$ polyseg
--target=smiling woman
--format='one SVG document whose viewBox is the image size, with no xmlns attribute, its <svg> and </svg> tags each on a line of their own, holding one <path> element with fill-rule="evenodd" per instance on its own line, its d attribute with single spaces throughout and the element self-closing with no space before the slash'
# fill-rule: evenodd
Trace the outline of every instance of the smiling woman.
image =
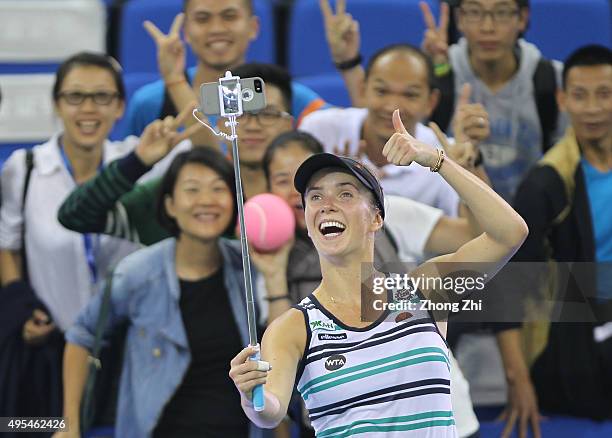
<svg viewBox="0 0 612 438">
<path fill-rule="evenodd" d="M 261 436 L 241 410 L 240 400 L 227 373 L 227 363 L 242 346 L 248 343 L 247 319 L 240 244 L 222 237 L 236 229 L 236 189 L 232 164 L 219 152 L 209 147 L 200 147 L 176 155 L 158 188 L 157 219 L 172 236 L 125 258 L 115 268 L 110 296 L 110 327 L 125 322 L 128 326 L 127 343 L 118 403 L 117 436 L 142 437 L 192 437 L 206 435 L 239 438 Z M 79 404 L 87 371 L 87 357 L 92 348 L 97 319 L 103 299 L 97 295 L 80 313 L 76 323 L 67 333 L 67 344 L 64 361 L 66 402 L 63 410 L 71 420 L 71 427 L 78 431 Z M 277 286 L 263 274 L 266 284 L 278 291 Z M 156 385 L 142 381 L 143 377 Z"/>
<path fill-rule="evenodd" d="M 311 155 L 298 167 L 293 184 L 303 200 L 306 228 L 319 256 L 322 280 L 314 292 L 272 322 L 262 338 L 261 358 L 270 362 L 270 371 L 256 371 L 260 366 L 247 360 L 256 351 L 251 347 L 244 348 L 231 362 L 230 374 L 241 396 L 243 410 L 253 422 L 263 427 L 273 428 L 286 414 L 295 384 L 305 403 L 316 436 L 350 436 L 364 434 L 389 437 L 422 436 L 433 438 L 449 438 L 457 436 L 450 394 L 450 359 L 445 339 L 444 314 L 433 314 L 426 309 L 402 314 L 390 312 L 390 306 L 374 307 L 369 303 L 375 280 L 392 274 L 376 271 L 374 264 L 374 235 L 382 228 L 385 217 L 384 196 L 378 179 L 365 167 L 355 160 L 326 153 Z M 408 134 L 397 109 L 393 114 L 394 133 L 384 147 L 382 154 L 388 162 L 402 167 L 414 162 L 442 176 L 458 193 L 473 213 L 484 233 L 460 246 L 454 252 L 425 262 L 410 273 L 413 278 L 448 279 L 465 262 L 487 262 L 481 273 L 488 278 L 494 275 L 523 242 L 527 232 L 524 222 L 513 209 L 480 180 L 445 156 L 442 151 L 436 151 Z M 403 295 L 410 295 L 410 302 L 445 299 L 448 303 L 457 297 L 431 286 L 417 289 L 414 283 L 408 291 L 392 290 L 378 297 L 381 304 L 401 302 Z M 259 384 L 264 384 L 266 401 L 264 411 L 256 412 L 252 405 L 252 389 Z M 449 143 L 437 126 L 432 126 L 440 142 L 447 147 Z"/>
<path fill-rule="evenodd" d="M 27 346 L 35 345 L 46 351 L 54 351 L 60 359 L 63 346 L 63 332 L 73 323 L 78 312 L 95 293 L 108 268 L 122 257 L 134 250 L 136 246 L 117 239 L 90 234 L 80 234 L 63 229 L 56 217 L 59 207 L 66 196 L 79 184 L 94 176 L 106 163 L 128 152 L 136 146 L 137 138 L 130 138 L 123 142 L 110 143 L 107 137 L 115 122 L 122 115 L 124 106 L 124 87 L 121 79 L 120 66 L 111 58 L 105 55 L 92 53 L 80 53 L 66 60 L 58 69 L 52 95 L 55 109 L 63 125 L 63 132 L 29 151 L 22 149 L 15 151 L 4 165 L 1 178 L 3 203 L 0 213 L 0 259 L 3 275 L 3 284 L 28 284 L 33 290 L 28 317 L 19 333 Z M 50 394 L 58 394 L 50 405 L 61 405 L 61 391 L 40 389 L 43 393 L 31 397 L 49 401 Z M 18 412 L 25 416 L 40 412 L 50 415 L 61 415 L 61 409 L 57 412 L 29 410 Z M 47 364 L 49 370 L 61 368 L 59 363 Z M 57 381 L 62 382 L 58 371 Z M 31 407 L 29 402 L 20 405 Z"/>
</svg>

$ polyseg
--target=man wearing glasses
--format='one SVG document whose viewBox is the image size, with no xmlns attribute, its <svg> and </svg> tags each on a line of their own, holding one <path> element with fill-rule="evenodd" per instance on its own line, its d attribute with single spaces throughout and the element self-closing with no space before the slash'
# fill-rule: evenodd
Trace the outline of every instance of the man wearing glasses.
<svg viewBox="0 0 612 438">
<path fill-rule="evenodd" d="M 452 117 L 463 119 L 466 129 L 477 132 L 485 122 L 475 114 L 483 108 L 489 115 L 490 133 L 480 145 L 485 167 L 495 190 L 507 200 L 511 199 L 521 179 L 526 172 L 563 132 L 566 124 L 565 118 L 559 116 L 555 96 L 560 80 L 562 66 L 560 62 L 545 60 L 536 46 L 520 38 L 527 26 L 529 15 L 529 0 L 448 0 L 442 3 L 439 22 L 437 24 L 427 2 L 420 2 L 426 26 L 421 48 L 432 58 L 441 94 L 439 103 L 431 117 L 444 130 L 450 129 Z M 360 91 L 363 87 L 364 73 L 359 52 L 359 27 L 353 18 L 340 7 L 333 14 L 327 0 L 321 0 L 322 10 L 332 58 L 343 77 L 355 106 L 365 106 Z M 463 36 L 458 43 L 449 47 L 448 34 L 450 19 L 449 3 L 455 7 L 456 24 Z M 468 98 L 471 104 L 462 112 L 457 107 L 465 83 L 472 85 Z"/>
<path fill-rule="evenodd" d="M 545 60 L 537 47 L 520 38 L 527 26 L 529 17 L 529 0 L 458 0 L 455 15 L 457 27 L 463 36 L 458 43 L 448 47 L 446 37 L 449 19 L 448 8 L 443 7 L 438 27 L 430 11 L 423 3 L 422 7 L 427 27 L 422 47 L 433 57 L 442 93 L 441 103 L 431 117 L 445 127 L 451 118 L 461 86 L 468 82 L 471 86 L 471 101 L 482 104 L 489 114 L 491 133 L 480 145 L 486 169 L 495 190 L 507 200 L 511 200 L 519 183 L 526 172 L 560 135 L 565 127 L 565 121 L 559 114 L 555 100 L 555 94 L 559 84 L 562 66 L 561 62 Z"/>
</svg>

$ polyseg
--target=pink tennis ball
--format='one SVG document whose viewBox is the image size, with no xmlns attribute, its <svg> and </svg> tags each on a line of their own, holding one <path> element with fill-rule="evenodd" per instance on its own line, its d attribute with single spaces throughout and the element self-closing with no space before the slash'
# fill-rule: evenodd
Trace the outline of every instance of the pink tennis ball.
<svg viewBox="0 0 612 438">
<path fill-rule="evenodd" d="M 253 245 L 256 250 L 263 252 L 273 252 L 282 246 L 291 239 L 295 232 L 295 219 L 294 214 L 289 205 L 281 198 L 275 195 L 266 193 L 257 195 L 247 201 L 244 206 L 244 212 L 246 232 L 248 240 Z"/>
</svg>

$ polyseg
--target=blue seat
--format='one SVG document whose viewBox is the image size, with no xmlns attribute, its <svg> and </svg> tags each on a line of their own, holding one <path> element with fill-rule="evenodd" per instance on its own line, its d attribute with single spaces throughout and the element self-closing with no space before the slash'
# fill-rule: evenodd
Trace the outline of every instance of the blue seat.
<svg viewBox="0 0 612 438">
<path fill-rule="evenodd" d="M 126 108 L 134 92 L 143 86 L 159 79 L 159 73 L 146 72 L 142 73 L 138 72 L 136 73 L 127 73 L 123 75 L 126 92 Z M 113 129 L 109 135 L 109 139 L 114 140 L 122 140 L 121 133 L 125 132 L 127 120 L 124 116 L 122 119 L 118 120 Z"/>
<path fill-rule="evenodd" d="M 545 57 L 563 61 L 574 50 L 584 45 L 594 43 L 610 46 L 612 41 L 610 0 L 532 0 L 530 4 L 531 10 L 530 24 L 525 36 L 527 40 L 537 45 Z"/>
<path fill-rule="evenodd" d="M 337 72 L 332 73 L 325 73 L 320 75 L 300 77 L 298 82 L 310 88 L 319 94 L 325 101 L 331 105 L 343 107 L 350 107 L 351 103 L 349 95 L 342 78 Z"/>
<path fill-rule="evenodd" d="M 597 422 L 585 419 L 569 417 L 549 416 L 547 420 L 542 421 L 540 425 L 543 437 L 568 438 L 593 438 L 608 437 L 612 436 L 612 421 L 601 422 Z M 504 422 L 481 422 L 480 427 L 480 434 L 481 438 L 498 438 L 502 433 L 504 426 Z M 510 438 L 517 438 L 518 434 L 516 428 Z"/>
<path fill-rule="evenodd" d="M 360 23 L 361 41 L 361 52 L 366 60 L 377 51 L 385 46 L 395 43 L 408 43 L 419 46 L 425 29 L 425 24 L 418 4 L 420 0 L 348 0 L 347 11 Z M 316 75 L 335 71 L 326 40 L 323 20 L 318 1 L 310 0 L 296 0 L 292 12 L 290 22 L 288 50 L 289 70 L 295 77 Z M 438 0 L 427 0 L 437 17 L 438 9 Z"/>
<path fill-rule="evenodd" d="M 119 49 L 121 64 L 126 72 L 157 72 L 157 52 L 155 44 L 143 27 L 143 21 L 149 20 L 156 24 L 164 33 L 168 31 L 175 16 L 182 11 L 183 0 L 133 0 L 125 4 L 122 15 L 120 34 L 120 45 Z M 251 45 L 247 54 L 247 59 L 273 63 L 275 59 L 275 44 L 273 8 L 270 0 L 254 0 L 255 13 L 260 19 L 260 35 Z M 187 66 L 196 65 L 195 55 L 188 49 L 187 60 Z"/>
</svg>

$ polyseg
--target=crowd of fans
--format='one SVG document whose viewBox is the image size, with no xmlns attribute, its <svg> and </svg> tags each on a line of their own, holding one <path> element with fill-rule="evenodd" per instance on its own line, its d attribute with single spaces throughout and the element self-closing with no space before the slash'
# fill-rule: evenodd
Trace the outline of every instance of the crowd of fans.
<svg viewBox="0 0 612 438">
<path fill-rule="evenodd" d="M 109 55 L 85 52 L 69 57 L 57 70 L 52 98 L 63 129 L 43 144 L 13 152 L 1 172 L 0 261 L 3 300 L 0 336 L 0 416 L 66 416 L 71 429 L 56 436 L 76 436 L 93 426 L 112 426 L 119 437 L 209 437 L 314 436 L 306 411 L 296 396 L 286 421 L 273 432 L 259 430 L 243 413 L 238 392 L 228 374 L 230 360 L 248 343 L 242 261 L 236 235 L 235 179 L 227 145 L 192 118 L 201 83 L 217 81 L 228 69 L 241 78 L 259 76 L 265 81 L 266 109 L 239 117 L 240 166 L 246 200 L 266 191 L 282 197 L 294 212 L 297 224 L 294 238 L 275 253 L 251 252 L 261 329 L 312 292 L 321 279 L 318 256 L 306 232 L 302 199 L 292 183 L 297 169 L 310 155 L 325 151 L 353 157 L 375 172 L 385 192 L 386 220 L 376 237 L 375 263 L 416 262 L 454 251 L 481 233 L 470 212 L 447 182 L 420 166 L 398 167 L 388 163 L 382 148 L 395 131 L 391 116 L 397 108 L 409 134 L 436 149 L 438 127 L 453 138 L 446 155 L 489 185 L 518 211 L 529 227 L 529 236 L 512 261 L 548 263 L 549 268 L 528 291 L 520 291 L 522 319 L 448 325 L 448 340 L 454 355 L 464 332 L 494 333 L 507 386 L 504 437 L 514 429 L 540 437 L 541 413 L 612 421 L 612 268 L 612 217 L 607 210 L 612 201 L 612 50 L 594 44 L 576 49 L 564 62 L 545 59 L 536 46 L 521 38 L 529 22 L 529 0 L 460 0 L 453 10 L 443 2 L 438 20 L 423 2 L 423 40 L 421 48 L 402 43 L 383 47 L 364 64 L 361 57 L 359 24 L 338 0 L 335 11 L 327 0 L 319 1 L 332 59 L 344 79 L 353 107 L 335 108 L 275 64 L 245 63 L 246 49 L 261 31 L 250 0 L 186 0 L 167 35 L 151 22 L 142 23 L 157 45 L 160 80 L 140 88 L 127 102 L 120 65 Z M 480 359 L 457 362 L 451 354 L 451 393 L 459 437 L 477 437 L 479 428 L 468 386 L 489 366 Z M 108 141 L 109 134 L 120 117 L 128 118 L 123 141 Z M 81 413 L 85 394 L 94 395 L 95 413 L 85 422 Z M 88 386 L 91 362 L 102 361 L 93 392 Z M 447 30 L 452 19 L 463 37 L 451 45 Z M 564 278 L 560 264 L 577 262 L 583 267 Z M 225 119 L 199 116 L 226 133 Z M 186 66 L 187 44 L 197 57 L 196 66 Z M 555 303 L 533 317 L 535 303 Z M 104 338 L 102 354 L 96 357 L 100 334 Z"/>
</svg>

